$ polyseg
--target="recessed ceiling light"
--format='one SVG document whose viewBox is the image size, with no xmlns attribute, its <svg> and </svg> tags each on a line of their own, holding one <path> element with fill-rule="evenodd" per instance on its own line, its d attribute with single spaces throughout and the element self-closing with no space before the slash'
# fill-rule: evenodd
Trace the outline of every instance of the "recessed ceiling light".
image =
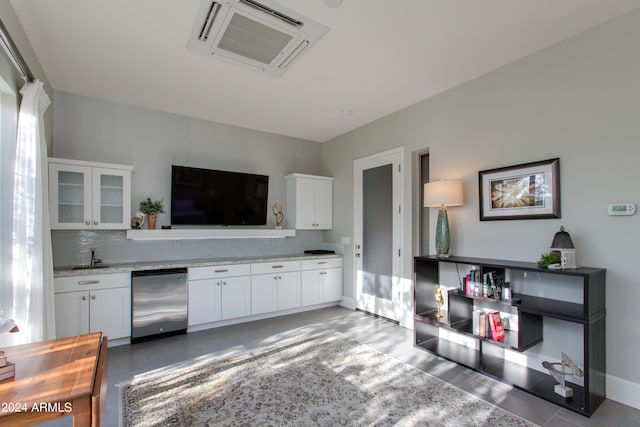
<svg viewBox="0 0 640 427">
<path fill-rule="evenodd" d="M 350 115 L 352 114 L 352 110 L 350 109 L 345 109 L 341 110 L 342 114 L 345 115 Z"/>
</svg>

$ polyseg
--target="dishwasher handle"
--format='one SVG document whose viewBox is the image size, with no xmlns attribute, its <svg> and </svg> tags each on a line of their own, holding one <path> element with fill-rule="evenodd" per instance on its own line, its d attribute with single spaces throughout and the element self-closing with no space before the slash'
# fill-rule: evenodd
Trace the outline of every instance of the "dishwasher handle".
<svg viewBox="0 0 640 427">
<path fill-rule="evenodd" d="M 147 270 L 131 271 L 132 277 L 156 276 L 158 275 L 181 274 L 187 274 L 187 268 L 167 268 L 165 269 L 153 269 Z"/>
</svg>

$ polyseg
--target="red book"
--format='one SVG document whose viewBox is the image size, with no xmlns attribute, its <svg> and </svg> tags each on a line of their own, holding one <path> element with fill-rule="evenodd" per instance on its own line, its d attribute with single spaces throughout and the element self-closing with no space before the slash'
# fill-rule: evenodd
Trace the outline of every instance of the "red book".
<svg viewBox="0 0 640 427">
<path fill-rule="evenodd" d="M 471 280 L 471 274 L 468 274 L 467 273 L 465 282 L 466 288 L 465 290 L 467 295 L 471 295 L 473 292 Z"/>
<path fill-rule="evenodd" d="M 491 333 L 491 337 L 493 340 L 500 341 L 505 337 L 501 319 L 499 311 L 493 311 L 488 314 Z"/>
</svg>

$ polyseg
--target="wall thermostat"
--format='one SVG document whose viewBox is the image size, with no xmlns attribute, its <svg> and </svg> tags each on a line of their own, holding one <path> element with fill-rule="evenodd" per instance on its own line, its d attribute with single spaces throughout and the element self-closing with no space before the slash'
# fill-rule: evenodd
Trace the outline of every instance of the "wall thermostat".
<svg viewBox="0 0 640 427">
<path fill-rule="evenodd" d="M 608 205 L 608 214 L 613 216 L 617 216 L 622 215 L 627 216 L 634 215 L 636 208 L 635 204 L 631 203 L 617 203 Z"/>
</svg>

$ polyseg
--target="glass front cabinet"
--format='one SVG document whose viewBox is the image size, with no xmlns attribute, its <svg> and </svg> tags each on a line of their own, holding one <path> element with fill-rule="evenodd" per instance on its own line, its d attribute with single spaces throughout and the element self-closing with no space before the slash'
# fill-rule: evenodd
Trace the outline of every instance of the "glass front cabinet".
<svg viewBox="0 0 640 427">
<path fill-rule="evenodd" d="M 130 229 L 131 209 L 131 180 L 132 166 L 87 162 L 72 160 L 49 158 L 49 194 L 51 225 L 51 229 Z"/>
</svg>

